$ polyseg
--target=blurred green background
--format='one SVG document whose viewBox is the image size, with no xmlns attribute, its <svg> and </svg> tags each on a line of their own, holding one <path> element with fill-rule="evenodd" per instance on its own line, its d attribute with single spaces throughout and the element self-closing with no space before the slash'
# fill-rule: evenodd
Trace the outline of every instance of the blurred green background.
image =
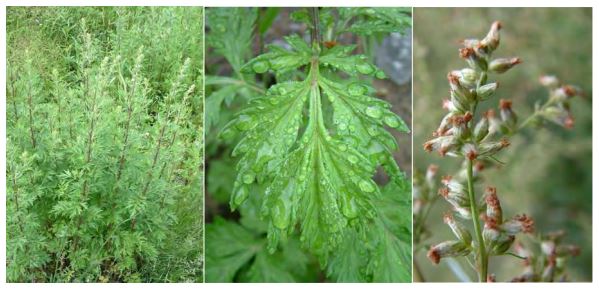
<svg viewBox="0 0 599 290">
<path fill-rule="evenodd" d="M 459 41 L 465 38 L 481 38 L 485 36 L 492 22 L 498 20 L 502 22 L 501 43 L 494 57 L 518 56 L 524 60 L 522 64 L 505 74 L 491 76 L 501 84 L 495 97 L 482 105 L 479 111 L 496 106 L 500 98 L 512 99 L 520 121 L 532 113 L 535 101 L 545 101 L 548 92 L 537 83 L 540 75 L 553 74 L 565 83 L 580 86 L 586 96 L 572 100 L 572 112 L 576 121 L 574 128 L 569 131 L 551 124 L 542 129 L 529 128 L 511 139 L 512 146 L 499 155 L 505 166 L 485 172 L 486 185 L 496 186 L 506 216 L 522 213 L 530 214 L 535 220 L 538 233 L 561 229 L 566 230 L 565 242 L 581 246 L 581 255 L 570 260 L 568 270 L 570 281 L 591 281 L 592 271 L 592 229 L 591 225 L 592 199 L 592 97 L 592 10 L 584 8 L 460 8 L 456 9 L 434 8 L 414 8 L 414 97 L 414 170 L 424 171 L 430 163 L 439 164 L 439 175 L 453 174 L 459 165 L 458 159 L 440 157 L 436 154 L 427 154 L 421 146 L 437 127 L 445 112 L 441 107 L 441 100 L 448 97 L 447 72 L 467 66 L 458 56 Z M 416 249 L 415 259 L 427 281 L 457 281 L 444 261 L 435 267 L 429 262 L 423 249 Z M 442 223 L 442 214 L 450 209 L 446 201 L 438 201 L 426 224 L 435 235 L 424 242 L 426 246 L 452 237 L 449 228 Z M 498 282 L 509 280 L 521 272 L 520 262 L 512 257 L 493 257 L 489 272 L 496 273 Z M 479 187 L 477 195 L 482 193 Z"/>
</svg>

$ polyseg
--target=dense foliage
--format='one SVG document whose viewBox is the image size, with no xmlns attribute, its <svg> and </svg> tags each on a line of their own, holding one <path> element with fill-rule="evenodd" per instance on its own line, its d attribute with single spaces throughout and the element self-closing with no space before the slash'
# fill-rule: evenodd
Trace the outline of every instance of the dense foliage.
<svg viewBox="0 0 599 290">
<path fill-rule="evenodd" d="M 391 154 L 397 149 L 396 141 L 386 128 L 409 132 L 408 128 L 401 118 L 392 112 L 389 104 L 372 96 L 376 91 L 372 85 L 373 78 L 385 79 L 385 74 L 371 63 L 367 56 L 355 53 L 356 45 L 341 44 L 341 35 L 346 33 L 375 38 L 393 32 L 401 32 L 411 24 L 409 9 L 400 8 L 386 9 L 370 8 L 300 9 L 293 12 L 290 18 L 305 25 L 305 37 L 295 34 L 284 37 L 285 43 L 267 45 L 264 53 L 250 60 L 254 36 L 262 44 L 265 33 L 279 13 L 279 9 L 207 9 L 208 42 L 213 54 L 224 57 L 231 69 L 227 72 L 213 71 L 220 76 L 208 76 L 207 122 L 211 128 L 208 138 L 208 154 L 224 156 L 209 164 L 208 191 L 220 202 L 229 201 L 231 210 L 240 210 L 240 220 L 217 218 L 207 226 L 206 236 L 207 258 L 207 281 L 314 281 L 318 280 L 314 256 L 330 280 L 347 282 L 370 281 L 411 281 L 411 237 L 410 186 Z M 383 168 L 390 181 L 385 185 L 378 184 L 372 179 L 378 168 Z"/>
<path fill-rule="evenodd" d="M 7 108 L 7 279 L 12 282 L 125 281 L 202 281 L 202 180 L 203 24 L 203 8 L 74 8 L 54 7 L 50 8 L 9 8 L 7 12 L 8 57 Z"/>
</svg>

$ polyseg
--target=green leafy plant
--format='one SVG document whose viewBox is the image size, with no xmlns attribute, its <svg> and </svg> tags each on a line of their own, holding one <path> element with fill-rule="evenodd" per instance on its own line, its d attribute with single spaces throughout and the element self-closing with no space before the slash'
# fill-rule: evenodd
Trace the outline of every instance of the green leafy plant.
<svg viewBox="0 0 599 290">
<path fill-rule="evenodd" d="M 309 41 L 297 34 L 286 36 L 284 45 L 268 45 L 266 52 L 250 60 L 246 60 L 253 27 L 246 22 L 256 19 L 257 27 L 263 27 L 260 16 L 270 14 L 269 10 L 263 13 L 252 9 L 208 9 L 208 44 L 230 64 L 233 77 L 207 77 L 207 86 L 214 91 L 207 97 L 207 104 L 220 114 L 223 101 L 232 110 L 239 105 L 234 116 L 227 118 L 208 112 L 208 119 L 221 128 L 216 144 L 228 144 L 235 149 L 229 151 L 237 162 L 233 185 L 220 184 L 215 190 L 224 195 L 214 197 L 223 201 L 228 195 L 231 210 L 240 210 L 241 225 L 219 219 L 207 226 L 207 281 L 281 281 L 257 270 L 265 259 L 279 259 L 270 265 L 295 265 L 290 260 L 310 262 L 313 255 L 330 278 L 339 281 L 410 281 L 410 243 L 409 184 L 391 154 L 398 149 L 395 140 L 385 127 L 405 132 L 410 131 L 402 119 L 391 111 L 389 104 L 371 95 L 376 91 L 371 84 L 373 78 L 385 79 L 385 74 L 371 63 L 367 56 L 353 53 L 357 46 L 340 44 L 341 36 L 348 32 L 362 34 L 368 31 L 383 33 L 403 31 L 411 23 L 408 9 L 343 8 L 335 9 L 300 9 L 293 12 L 291 18 L 306 25 L 310 35 Z M 288 274 L 278 275 L 282 280 L 295 281 L 308 278 L 302 267 L 276 267 Z M 241 243 L 235 253 L 225 254 L 218 250 L 227 238 L 247 241 L 248 245 Z M 382 189 L 372 178 L 378 167 L 383 167 L 390 180 Z M 242 228 L 255 231 L 253 235 L 235 238 L 233 234 L 243 232 Z M 256 32 L 259 43 L 263 41 L 265 29 L 261 28 Z M 234 96 L 241 96 L 249 101 L 235 104 Z M 247 62 L 240 66 L 239 55 Z M 209 164 L 209 190 L 212 182 Z M 265 21 L 272 23 L 270 15 Z M 366 29 L 369 22 L 373 29 Z"/>
<path fill-rule="evenodd" d="M 495 275 L 490 273 L 488 267 L 490 257 L 509 255 L 523 260 L 526 267 L 523 275 L 512 280 L 517 281 L 551 281 L 565 279 L 564 260 L 578 253 L 577 247 L 558 245 L 559 238 L 556 234 L 524 237 L 515 242 L 517 234 L 531 234 L 535 228 L 532 219 L 524 214 L 508 218 L 504 217 L 502 207 L 495 187 L 487 187 L 483 196 L 476 196 L 476 185 L 484 182 L 482 170 L 494 165 L 504 165 L 496 156 L 509 145 L 508 138 L 530 126 L 540 126 L 550 121 L 568 129 L 573 126 L 573 119 L 569 110 L 570 98 L 580 94 L 580 90 L 570 85 L 563 85 L 553 76 L 541 76 L 541 84 L 549 88 L 549 96 L 543 104 L 537 104 L 535 112 L 520 124 L 512 107 L 512 102 L 504 99 L 499 100 L 499 117 L 493 109 L 481 114 L 477 110 L 480 103 L 490 100 L 497 90 L 498 82 L 488 82 L 488 76 L 504 73 L 522 62 L 519 58 L 491 58 L 499 44 L 501 24 L 494 21 L 488 34 L 482 39 L 465 39 L 459 53 L 470 67 L 448 73 L 451 99 L 443 101 L 443 106 L 448 112 L 431 139 L 423 145 L 427 152 L 437 151 L 441 156 L 454 157 L 463 160 L 461 168 L 455 176 L 446 176 L 441 179 L 442 186 L 438 186 L 437 166 L 431 165 L 425 174 L 416 174 L 414 180 L 414 238 L 416 250 L 422 247 L 422 243 L 427 237 L 426 220 L 434 204 L 441 197 L 450 203 L 454 212 L 461 219 L 472 223 L 472 232 L 449 212 L 444 217 L 444 222 L 450 227 L 456 238 L 431 246 L 426 256 L 436 265 L 444 258 L 464 257 L 476 273 L 479 282 L 495 281 Z M 514 242 L 518 253 L 508 251 Z"/>
<path fill-rule="evenodd" d="M 13 282 L 70 282 L 202 281 L 202 276 L 202 116 L 202 56 L 172 47 L 157 48 L 152 42 L 174 41 L 178 38 L 191 38 L 196 49 L 201 46 L 202 9 L 154 8 L 57 8 L 10 8 L 8 15 L 8 69 L 11 73 L 7 97 L 13 107 L 7 118 L 7 236 L 7 280 Z M 163 54 L 173 61 L 166 66 L 156 57 Z M 147 35 L 129 39 L 131 31 L 144 31 Z M 156 24 L 167 24 L 180 23 L 181 28 L 165 26 L 157 30 Z M 196 27 L 193 36 L 184 27 Z"/>
</svg>

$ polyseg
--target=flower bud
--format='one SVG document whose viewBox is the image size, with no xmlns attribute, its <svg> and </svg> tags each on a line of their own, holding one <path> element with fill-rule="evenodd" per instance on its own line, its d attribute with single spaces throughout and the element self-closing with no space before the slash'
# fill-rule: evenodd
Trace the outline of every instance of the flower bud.
<svg viewBox="0 0 599 290">
<path fill-rule="evenodd" d="M 475 52 L 475 49 L 471 47 L 464 47 L 466 48 L 461 48 L 459 51 L 460 57 L 466 60 L 469 66 L 473 69 L 477 69 L 483 71 L 487 71 L 488 65 L 486 60 Z"/>
<path fill-rule="evenodd" d="M 572 86 L 568 85 L 565 85 L 561 87 L 554 90 L 551 97 L 552 101 L 557 102 L 564 102 L 569 99 L 575 96 L 580 94 L 578 89 Z"/>
<path fill-rule="evenodd" d="M 466 139 L 470 136 L 470 131 L 467 126 L 468 122 L 473 119 L 472 118 L 472 114 L 469 112 L 467 112 L 463 115 L 455 115 L 451 120 L 451 122 L 453 126 L 449 131 L 457 140 L 462 141 Z"/>
<path fill-rule="evenodd" d="M 469 68 L 465 68 L 459 71 L 459 79 L 460 83 L 464 84 L 465 86 L 472 87 L 476 86 L 478 80 L 479 74 L 473 69 Z"/>
<path fill-rule="evenodd" d="M 501 232 L 495 219 L 487 216 L 485 214 L 481 214 L 481 218 L 484 222 L 483 235 L 483 237 L 486 243 L 490 245 L 497 241 L 501 235 Z"/>
<path fill-rule="evenodd" d="M 487 117 L 483 116 L 476 125 L 474 129 L 474 139 L 476 142 L 480 142 L 488 135 L 489 131 L 489 121 Z"/>
<path fill-rule="evenodd" d="M 467 88 L 464 84 L 460 82 L 460 72 L 458 71 L 453 71 L 449 73 L 448 73 L 447 77 L 450 85 L 451 91 L 455 92 L 459 97 L 464 99 L 461 101 L 468 103 L 472 101 L 473 97 L 472 93 L 469 88 Z"/>
<path fill-rule="evenodd" d="M 525 215 L 517 215 L 513 218 L 503 223 L 501 227 L 507 235 L 514 235 L 521 232 L 524 233 L 532 233 L 534 230 L 534 221 Z"/>
<path fill-rule="evenodd" d="M 495 274 L 489 274 L 487 277 L 487 282 L 489 283 L 496 282 L 496 278 Z"/>
<path fill-rule="evenodd" d="M 487 206 L 486 213 L 487 217 L 494 219 L 497 223 L 501 224 L 503 220 L 502 214 L 502 210 L 499 199 L 498 198 L 496 192 L 496 188 L 492 187 L 488 187 L 486 190 L 485 201 Z"/>
<path fill-rule="evenodd" d="M 512 235 L 507 235 L 503 234 L 499 236 L 497 240 L 492 243 L 491 243 L 490 247 L 491 247 L 490 253 L 493 255 L 501 255 L 508 251 L 514 242 L 516 238 Z"/>
<path fill-rule="evenodd" d="M 450 188 L 444 187 L 439 189 L 438 193 L 444 198 L 451 204 L 455 207 L 462 207 L 466 208 L 469 207 L 470 203 L 468 198 L 464 193 L 460 192 L 454 192 L 449 189 Z"/>
<path fill-rule="evenodd" d="M 495 134 L 496 133 L 501 131 L 501 120 L 495 116 L 495 111 L 492 109 L 487 110 L 484 115 L 489 121 L 489 136 L 491 136 Z"/>
<path fill-rule="evenodd" d="M 492 156 L 494 155 L 504 148 L 508 147 L 510 144 L 508 140 L 506 139 L 502 139 L 501 141 L 495 142 L 484 142 L 479 145 L 479 155 L 482 156 Z"/>
<path fill-rule="evenodd" d="M 574 124 L 574 119 L 569 110 L 562 106 L 551 106 L 544 109 L 541 114 L 544 118 L 550 121 L 567 129 L 571 129 Z"/>
<path fill-rule="evenodd" d="M 517 115 L 513 112 L 512 107 L 512 101 L 510 100 L 501 99 L 499 103 L 500 115 L 503 122 L 504 127 L 510 131 L 516 129 L 517 119 Z"/>
<path fill-rule="evenodd" d="M 432 164 L 427 168 L 426 175 L 426 180 L 429 185 L 429 186 L 434 184 L 435 182 L 435 177 L 438 171 L 438 166 L 434 164 Z"/>
<path fill-rule="evenodd" d="M 462 146 L 462 152 L 465 157 L 470 160 L 474 160 L 476 159 L 478 155 L 478 151 L 476 149 L 475 145 L 471 143 L 467 143 Z"/>
<path fill-rule="evenodd" d="M 492 60 L 489 65 L 489 71 L 491 71 L 497 73 L 503 73 L 507 71 L 518 64 L 522 63 L 521 59 L 517 57 L 513 57 L 515 58 L 500 58 Z"/>
<path fill-rule="evenodd" d="M 472 238 L 471 235 L 465 227 L 460 223 L 455 220 L 451 214 L 447 213 L 448 214 L 445 214 L 443 219 L 445 224 L 447 224 L 451 229 L 455 236 L 465 244 L 468 245 L 472 242 Z"/>
<path fill-rule="evenodd" d="M 546 75 L 545 76 L 541 76 L 539 79 L 539 81 L 541 84 L 542 85 L 549 88 L 554 89 L 558 87 L 560 83 L 556 76 Z"/>
<path fill-rule="evenodd" d="M 446 241 L 432 247 L 427 254 L 427 256 L 433 264 L 438 264 L 442 258 L 447 257 L 451 257 L 466 256 L 471 252 L 471 248 L 467 245 L 460 241 Z"/>
<path fill-rule="evenodd" d="M 479 100 L 483 101 L 487 99 L 494 94 L 497 89 L 498 85 L 497 81 L 496 83 L 492 83 L 486 84 L 478 88 L 476 92 L 479 99 Z"/>
<path fill-rule="evenodd" d="M 452 149 L 457 145 L 457 139 L 452 135 L 448 135 L 446 136 L 441 136 L 428 141 L 423 144 L 424 150 L 428 152 L 437 151 L 442 156 L 444 156 Z"/>
<path fill-rule="evenodd" d="M 541 249 L 543 253 L 543 254 L 547 256 L 555 254 L 556 246 L 555 242 L 550 240 L 548 241 L 542 241 L 541 244 Z"/>
<path fill-rule="evenodd" d="M 453 102 L 449 99 L 444 99 L 442 102 L 442 107 L 450 112 L 457 112 L 458 110 L 458 109 Z"/>
<path fill-rule="evenodd" d="M 501 22 L 497 21 L 495 21 L 491 26 L 491 27 L 485 38 L 481 39 L 480 46 L 486 47 L 488 52 L 492 52 L 498 47 L 500 40 L 499 31 L 502 27 Z"/>
<path fill-rule="evenodd" d="M 555 253 L 558 257 L 569 256 L 576 256 L 580 255 L 580 247 L 573 245 L 560 245 L 555 248 Z"/>
<path fill-rule="evenodd" d="M 453 105 L 453 108 L 451 107 L 448 108 L 451 109 L 455 108 L 455 111 L 462 112 L 464 112 L 468 110 L 470 106 L 470 100 L 464 96 L 457 93 L 452 90 L 450 90 L 450 97 L 451 105 Z"/>
</svg>

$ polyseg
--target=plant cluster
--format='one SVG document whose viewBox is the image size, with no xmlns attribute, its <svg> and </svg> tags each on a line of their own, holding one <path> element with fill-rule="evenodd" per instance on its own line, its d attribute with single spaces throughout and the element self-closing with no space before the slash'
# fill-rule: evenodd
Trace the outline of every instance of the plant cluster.
<svg viewBox="0 0 599 290">
<path fill-rule="evenodd" d="M 417 248 L 426 236 L 425 221 L 435 201 L 440 197 L 446 200 L 452 207 L 454 213 L 446 213 L 444 220 L 457 238 L 431 246 L 427 254 L 432 263 L 437 264 L 445 257 L 464 257 L 477 273 L 479 281 L 495 281 L 495 276 L 488 271 L 489 259 L 494 256 L 510 255 L 523 259 L 527 269 L 524 275 L 514 280 L 531 281 L 535 280 L 554 281 L 557 257 L 563 262 L 564 258 L 577 253 L 573 246 L 555 247 L 556 238 L 550 238 L 554 247 L 549 247 L 547 242 L 536 242 L 545 244 L 542 256 L 519 247 L 521 255 L 508 252 L 519 233 L 530 234 L 534 229 L 534 221 L 524 213 L 510 218 L 504 217 L 502 207 L 495 187 L 487 186 L 484 195 L 477 197 L 475 193 L 475 184 L 484 182 L 481 174 L 484 168 L 501 163 L 496 155 L 510 145 L 507 139 L 529 125 L 540 125 L 548 120 L 570 129 L 574 122 L 569 110 L 569 102 L 572 97 L 580 94 L 579 90 L 569 85 L 562 85 L 554 76 L 543 76 L 540 83 L 550 89 L 549 97 L 543 105 L 538 104 L 533 114 L 520 124 L 509 100 L 503 99 L 499 100 L 499 115 L 492 109 L 482 113 L 477 112 L 479 103 L 490 100 L 499 86 L 497 82 L 487 82 L 490 75 L 504 73 L 522 62 L 519 58 L 491 58 L 499 44 L 501 24 L 494 21 L 488 34 L 482 39 L 467 39 L 463 41 L 464 47 L 459 50 L 460 57 L 466 61 L 470 67 L 448 73 L 451 97 L 443 102 L 443 108 L 448 111 L 430 140 L 424 143 L 424 149 L 429 152 L 436 151 L 442 156 L 454 157 L 463 160 L 460 171 L 454 176 L 446 176 L 441 179 L 442 186 L 438 187 L 436 178 L 438 167 L 431 165 L 424 176 L 417 173 L 414 179 L 414 198 L 415 242 Z M 460 220 L 471 221 L 473 234 Z M 558 272 L 563 273 L 562 262 Z M 536 275 L 540 268 L 544 274 Z M 545 240 L 542 236 L 536 240 Z"/>
<path fill-rule="evenodd" d="M 207 10 L 208 42 L 214 53 L 224 56 L 231 68 L 231 77 L 207 76 L 207 85 L 212 92 L 207 99 L 207 120 L 221 129 L 208 149 L 223 155 L 222 159 L 209 164 L 208 190 L 223 202 L 228 198 L 231 210 L 240 210 L 239 223 L 218 217 L 207 226 L 207 281 L 314 281 L 316 277 L 312 260 L 313 255 L 329 278 L 338 281 L 409 281 L 411 276 L 409 183 L 391 155 L 397 148 L 395 139 L 385 127 L 405 132 L 410 131 L 402 119 L 391 111 L 389 104 L 372 96 L 375 90 L 371 84 L 373 78 L 385 79 L 385 74 L 371 63 L 367 56 L 353 53 L 357 46 L 341 44 L 341 37 L 344 33 L 383 35 L 404 30 L 411 22 L 408 10 L 400 8 L 387 9 L 369 8 L 321 8 L 301 9 L 292 13 L 291 18 L 305 25 L 310 33 L 308 38 L 294 34 L 286 37 L 284 45 L 267 45 L 268 51 L 248 61 L 254 28 L 259 43 L 263 42 L 265 33 L 276 17 L 278 10 L 269 9 L 263 10 L 237 8 L 233 9 L 211 9 Z M 378 167 L 383 167 L 390 180 L 387 185 L 381 186 L 372 179 Z M 235 182 L 229 186 L 218 180 L 235 161 L 237 174 L 229 177 Z M 236 114 L 224 118 L 221 108 L 223 103 Z M 232 244 L 236 247 L 222 247 Z"/>
<path fill-rule="evenodd" d="M 8 43 L 7 130 L 7 280 L 13 282 L 202 281 L 202 276 L 202 118 L 202 56 L 189 50 L 201 51 L 202 9 L 152 8 L 12 8 L 8 10 Z M 195 47 L 183 49 L 175 46 L 191 44 Z M 179 38 L 182 42 L 173 46 Z"/>
</svg>

